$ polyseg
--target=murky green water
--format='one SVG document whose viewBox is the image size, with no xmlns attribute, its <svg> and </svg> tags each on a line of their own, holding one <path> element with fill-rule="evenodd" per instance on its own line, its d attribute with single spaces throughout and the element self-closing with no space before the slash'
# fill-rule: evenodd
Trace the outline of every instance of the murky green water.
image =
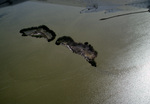
<svg viewBox="0 0 150 104">
<path fill-rule="evenodd" d="M 114 14 L 104 14 L 100 12 L 88 14 L 82 14 L 78 13 L 84 8 L 78 7 L 50 4 L 38 2 L 24 2 L 24 3 L 3 8 L 0 8 L 0 75 L 0 103 L 3 104 L 150 104 L 150 82 L 149 78 L 150 74 L 150 24 L 149 20 L 150 14 L 147 13 L 122 17 L 105 21 L 99 21 L 100 18 L 109 16 Z M 61 36 L 69 36 L 78 42 L 84 42 L 88 41 L 98 52 L 98 56 L 95 61 L 97 62 L 97 68 L 93 67 L 80 56 L 69 51 L 66 47 L 60 46 L 56 46 L 55 43 L 56 39 Z M 49 43 L 44 39 L 38 39 L 30 37 L 22 37 L 19 31 L 23 28 L 42 25 L 44 24 L 54 31 L 57 35 L 55 40 Z"/>
</svg>

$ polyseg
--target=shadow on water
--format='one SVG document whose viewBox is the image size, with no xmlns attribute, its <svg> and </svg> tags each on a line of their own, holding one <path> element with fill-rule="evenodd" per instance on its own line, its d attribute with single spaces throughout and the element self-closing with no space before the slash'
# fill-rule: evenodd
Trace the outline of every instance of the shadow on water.
<svg viewBox="0 0 150 104">
<path fill-rule="evenodd" d="M 0 3 L 0 8 L 14 5 L 27 1 L 29 0 L 1 0 Z"/>
<path fill-rule="evenodd" d="M 80 1 L 74 0 L 0 0 L 0 8 L 14 5 L 25 2 L 26 1 L 40 2 L 49 3 L 57 4 L 64 5 L 77 6 L 81 7 L 85 6 L 85 5 L 84 1 L 80 0 L 82 1 L 78 0 Z"/>
<path fill-rule="evenodd" d="M 63 45 L 65 46 L 74 53 L 80 55 L 93 66 L 96 67 L 96 62 L 94 60 L 97 56 L 98 52 L 97 54 L 97 51 L 94 50 L 93 46 L 91 46 L 88 42 L 82 43 L 78 43 L 74 41 L 71 37 L 67 36 L 62 36 L 64 37 L 60 37 L 56 40 L 55 44 L 58 45 Z M 56 35 L 54 31 L 49 29 L 47 26 L 43 25 L 36 27 L 27 28 L 20 30 L 20 33 L 22 33 L 22 36 L 29 36 L 39 38 L 46 38 L 48 42 L 53 41 L 55 39 Z"/>
<path fill-rule="evenodd" d="M 10 5 L 14 2 L 10 0 L 6 0 L 6 1 L 0 3 L 0 5 L 6 4 Z"/>
<path fill-rule="evenodd" d="M 149 11 L 150 7 L 150 1 L 148 0 L 141 1 L 139 0 L 130 1 L 128 0 L 127 3 L 125 2 L 120 3 L 122 4 L 118 3 L 113 3 L 109 1 L 99 0 L 62 0 L 64 1 L 60 0 L 54 0 L 56 1 L 52 0 L 1 0 L 0 3 L 0 8 L 2 7 L 18 4 L 26 1 L 30 1 L 39 2 L 37 1 L 48 3 L 60 4 L 65 5 L 75 6 L 82 7 L 87 7 L 79 12 L 82 13 L 86 13 L 97 12 L 112 13 L 125 10 L 124 6 L 125 7 L 127 7 L 127 8 L 131 7 L 135 7 L 140 9 L 141 8 L 148 9 Z"/>
</svg>

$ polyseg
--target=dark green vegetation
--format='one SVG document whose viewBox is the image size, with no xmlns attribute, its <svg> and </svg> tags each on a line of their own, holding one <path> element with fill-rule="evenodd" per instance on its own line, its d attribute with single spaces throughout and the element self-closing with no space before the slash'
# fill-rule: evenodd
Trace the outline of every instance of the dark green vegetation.
<svg viewBox="0 0 150 104">
<path fill-rule="evenodd" d="M 20 30 L 20 33 L 22 33 L 22 36 L 30 36 L 38 38 L 42 38 L 42 37 L 47 39 L 48 43 L 49 42 L 55 39 L 56 35 L 54 31 L 50 30 L 47 26 L 43 25 L 42 25 L 38 27 L 35 27 L 27 28 Z"/>
<path fill-rule="evenodd" d="M 97 57 L 97 53 L 94 49 L 90 44 L 87 43 L 89 42 L 85 42 L 83 45 L 83 43 L 79 43 L 75 42 L 72 38 L 67 36 L 63 36 L 63 37 L 58 38 L 56 42 L 56 45 L 60 45 L 60 44 L 64 45 L 68 48 L 74 53 L 78 54 L 84 57 L 91 65 L 96 67 L 96 62 L 93 60 Z"/>
<path fill-rule="evenodd" d="M 93 60 L 97 57 L 97 53 L 91 45 L 86 42 L 84 44 L 82 43 L 78 43 L 74 41 L 71 37 L 67 36 L 62 36 L 64 37 L 61 37 L 57 39 L 55 44 L 58 45 L 63 44 L 61 45 L 65 45 L 68 48 L 74 53 L 78 54 L 84 57 L 92 66 L 96 67 L 96 62 Z M 56 35 L 54 31 L 49 29 L 47 26 L 43 25 L 42 25 L 38 27 L 35 27 L 27 28 L 20 30 L 20 33 L 22 33 L 22 36 L 29 36 L 38 38 L 42 38 L 42 37 L 47 39 L 48 42 L 52 41 L 53 40 L 54 40 Z"/>
</svg>

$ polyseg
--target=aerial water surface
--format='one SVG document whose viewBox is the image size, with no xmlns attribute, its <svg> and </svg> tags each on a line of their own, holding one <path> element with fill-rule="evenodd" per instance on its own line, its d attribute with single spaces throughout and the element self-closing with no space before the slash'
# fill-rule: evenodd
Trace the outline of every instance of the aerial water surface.
<svg viewBox="0 0 150 104">
<path fill-rule="evenodd" d="M 68 0 L 68 5 L 66 0 L 54 2 L 53 0 L 45 0 L 45 2 L 29 1 L 7 6 L 0 8 L 0 75 L 0 103 L 3 104 L 149 104 L 150 102 L 150 28 L 150 24 L 149 20 L 150 16 L 149 12 L 124 16 L 103 21 L 98 20 L 101 18 L 117 15 L 124 13 L 148 10 L 145 8 L 138 8 L 134 7 L 129 10 L 124 5 L 123 10 L 109 13 L 100 12 L 100 11 L 88 13 L 79 13 L 87 7 L 87 3 L 83 2 L 78 5 L 78 0 L 76 0 L 76 6 L 73 0 Z M 55 43 L 58 38 L 63 36 L 69 36 L 76 42 L 80 42 L 82 43 L 87 42 L 92 45 L 98 54 L 95 60 L 97 64 L 97 68 L 92 66 L 81 56 L 72 52 L 64 46 L 57 46 Z M 41 25 L 45 25 L 56 33 L 56 37 L 53 41 L 49 42 L 44 38 L 24 37 L 18 32 L 22 29 Z M 129 3 L 124 0 L 121 3 L 116 0 L 105 0 L 112 4 L 117 4 Z M 47 1 L 51 1 L 48 4 Z"/>
</svg>

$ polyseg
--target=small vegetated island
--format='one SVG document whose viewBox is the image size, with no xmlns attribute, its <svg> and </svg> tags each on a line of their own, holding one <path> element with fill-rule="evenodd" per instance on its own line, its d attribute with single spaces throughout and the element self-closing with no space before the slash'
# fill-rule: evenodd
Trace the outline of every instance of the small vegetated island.
<svg viewBox="0 0 150 104">
<path fill-rule="evenodd" d="M 74 41 L 71 37 L 67 36 L 62 36 L 64 37 L 60 37 L 56 40 L 55 44 L 58 45 L 63 45 L 65 46 L 74 53 L 81 55 L 83 57 L 84 57 L 85 60 L 89 62 L 92 66 L 96 67 L 96 62 L 94 60 L 97 56 L 98 52 L 97 54 L 97 51 L 94 50 L 93 45 L 92 47 L 89 43 L 88 45 L 88 42 L 82 43 L 78 43 Z M 22 36 L 29 36 L 39 38 L 46 38 L 48 42 L 49 42 L 55 39 L 56 35 L 54 31 L 50 29 L 46 26 L 44 25 L 40 25 L 42 26 L 34 27 L 27 28 L 20 30 L 20 33 L 22 33 Z"/>
<path fill-rule="evenodd" d="M 39 38 L 46 38 L 48 42 L 49 42 L 55 39 L 56 35 L 54 31 L 49 29 L 47 26 L 43 25 L 37 27 L 33 27 L 27 28 L 20 30 L 20 33 L 22 33 L 22 36 L 29 36 Z"/>
<path fill-rule="evenodd" d="M 63 36 L 63 37 L 58 38 L 56 42 L 56 45 L 60 45 L 60 44 L 65 46 L 69 49 L 74 53 L 78 54 L 84 57 L 91 65 L 96 67 L 96 62 L 93 60 L 97 57 L 97 53 L 94 49 L 89 43 L 88 45 L 88 42 L 83 43 L 85 44 L 81 43 L 78 43 L 74 41 L 71 37 L 67 36 Z"/>
</svg>

